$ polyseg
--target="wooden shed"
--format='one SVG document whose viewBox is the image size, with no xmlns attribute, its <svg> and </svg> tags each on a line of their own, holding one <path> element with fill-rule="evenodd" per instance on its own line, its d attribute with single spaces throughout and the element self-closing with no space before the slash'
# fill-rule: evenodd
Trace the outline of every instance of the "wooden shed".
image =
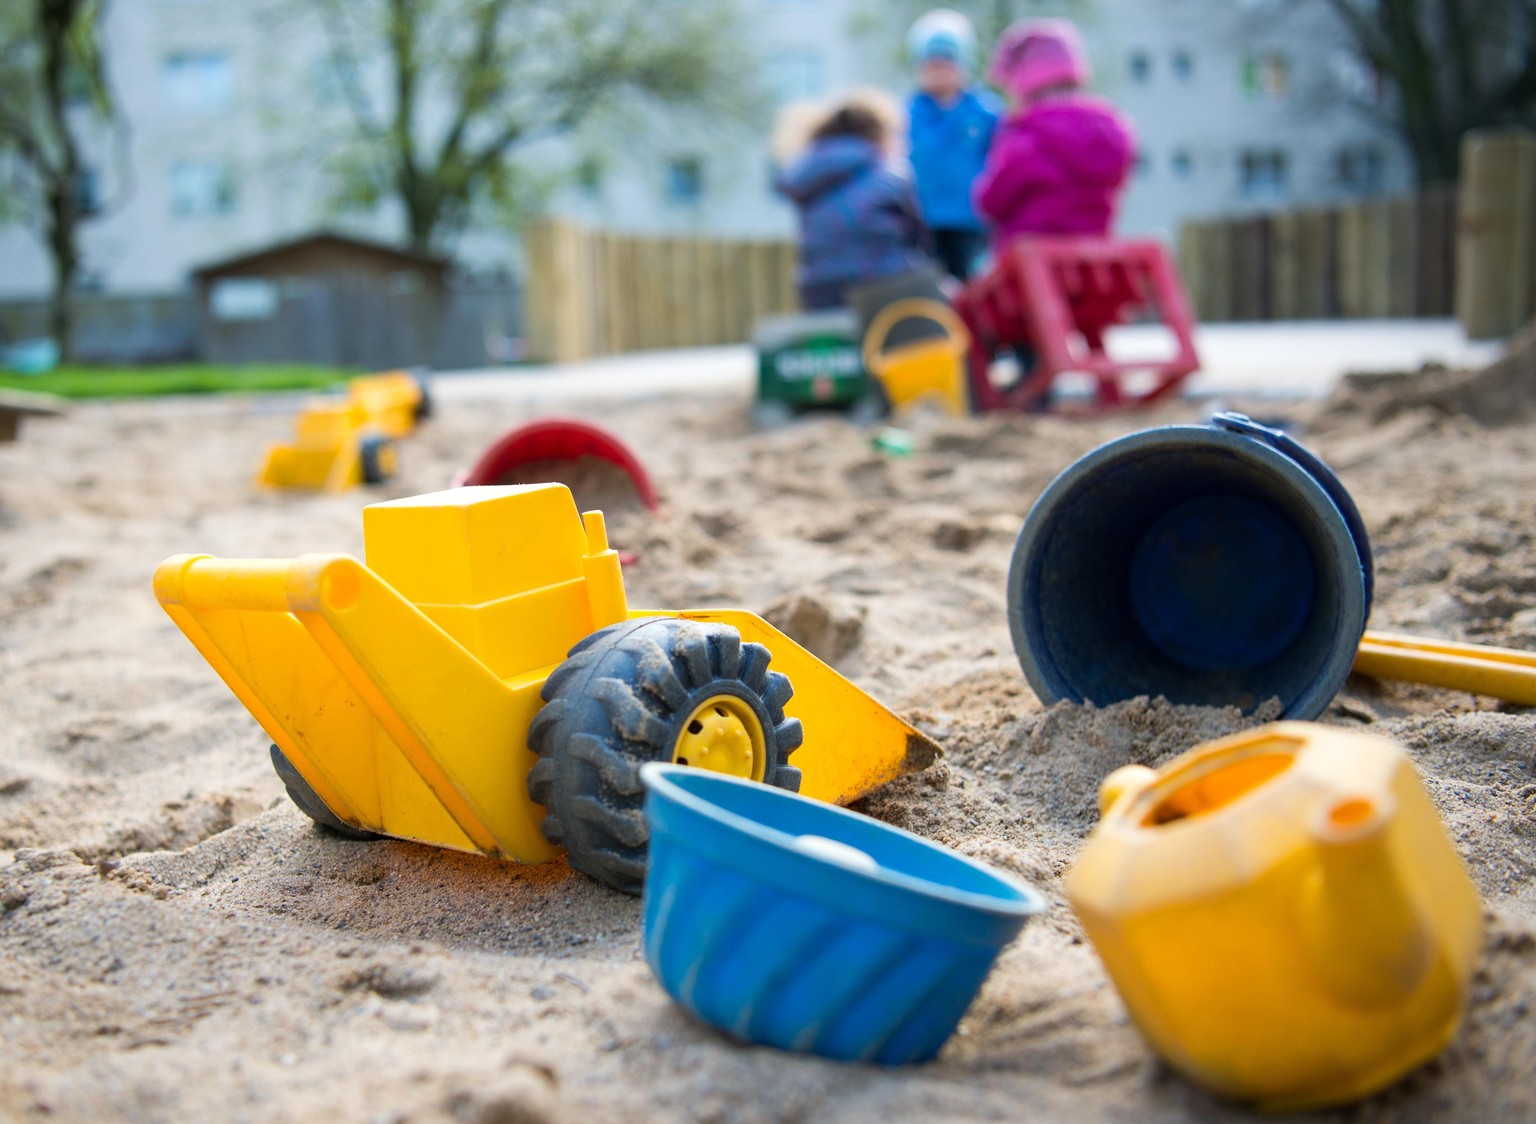
<svg viewBox="0 0 1536 1124">
<path fill-rule="evenodd" d="M 199 267 L 192 274 L 196 293 L 201 353 L 208 362 L 303 362 L 377 369 L 438 363 L 446 316 L 448 259 L 329 231 L 320 231 Z"/>
</svg>

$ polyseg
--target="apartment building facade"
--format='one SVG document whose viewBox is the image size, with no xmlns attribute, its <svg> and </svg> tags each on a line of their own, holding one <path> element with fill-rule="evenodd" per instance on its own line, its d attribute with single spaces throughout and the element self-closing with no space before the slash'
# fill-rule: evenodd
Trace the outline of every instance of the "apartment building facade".
<svg viewBox="0 0 1536 1124">
<path fill-rule="evenodd" d="M 90 192 L 101 211 L 83 228 L 84 283 L 103 292 L 132 293 L 179 291 L 196 265 L 326 226 L 384 239 L 400 237 L 402 218 L 388 203 L 365 213 L 338 213 L 323 165 L 349 123 L 326 36 L 310 11 L 234 0 L 140 0 L 110 6 L 104 43 L 125 129 L 92 143 Z M 1135 120 L 1142 154 L 1122 212 L 1122 230 L 1172 235 L 1185 218 L 1322 202 L 1408 187 L 1411 171 L 1399 145 L 1354 105 L 1374 96 L 1322 4 L 1294 8 L 1282 19 L 1268 0 L 1094 0 L 1076 7 L 1094 58 L 1097 88 Z M 793 230 L 793 212 L 771 189 L 772 163 L 766 135 L 738 130 L 658 126 L 617 146 L 600 132 L 568 138 L 548 158 L 570 174 L 550 203 L 560 213 L 628 232 L 781 238 Z M 905 22 L 877 0 L 738 0 L 758 64 L 758 80 L 775 103 L 828 97 L 855 85 L 879 84 L 902 96 L 909 80 L 898 55 Z M 46 290 L 50 269 L 35 234 L 16 224 L 0 227 L 0 300 L 33 297 Z M 505 230 L 474 230 L 449 249 L 471 270 L 505 269 L 517 256 L 516 239 Z"/>
</svg>

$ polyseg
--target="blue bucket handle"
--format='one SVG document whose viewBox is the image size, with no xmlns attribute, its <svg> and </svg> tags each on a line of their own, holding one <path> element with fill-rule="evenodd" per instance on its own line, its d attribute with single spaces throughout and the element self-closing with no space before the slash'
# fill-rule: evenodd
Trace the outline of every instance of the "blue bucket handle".
<svg viewBox="0 0 1536 1124">
<path fill-rule="evenodd" d="M 1365 607 L 1368 618 L 1374 595 L 1374 564 L 1368 533 L 1357 506 L 1333 470 L 1321 459 L 1283 430 L 1261 425 L 1242 413 L 1224 412 L 1213 416 L 1210 421 L 1214 426 L 1264 443 L 1296 463 L 1322 487 L 1341 514 L 1358 553 L 1364 578 Z"/>
</svg>

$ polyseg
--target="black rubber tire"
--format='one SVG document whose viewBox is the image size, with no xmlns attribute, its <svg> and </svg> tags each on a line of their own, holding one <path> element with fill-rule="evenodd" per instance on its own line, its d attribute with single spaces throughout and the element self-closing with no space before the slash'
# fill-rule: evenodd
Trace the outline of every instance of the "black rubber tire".
<svg viewBox="0 0 1536 1124">
<path fill-rule="evenodd" d="M 763 731 L 766 754 L 764 783 L 797 792 L 802 774 L 786 760 L 804 739 L 799 719 L 785 717 L 784 706 L 794 693 L 786 675 L 768 670 L 770 652 L 760 644 L 742 642 L 738 631 L 726 625 L 660 617 L 623 622 L 601 629 L 578 643 L 543 686 L 545 704 L 529 726 L 528 745 L 540 757 L 528 774 L 529 796 L 548 811 L 540 827 L 548 840 L 566 848 L 571 866 L 620 891 L 638 894 L 644 882 L 648 828 L 643 812 L 644 788 L 638 772 L 645 761 L 671 761 L 677 740 L 694 709 L 710 697 L 729 693 L 750 705 Z"/>
<path fill-rule="evenodd" d="M 433 417 L 435 405 L 431 392 L 431 383 L 424 368 L 411 371 L 412 376 L 419 389 L 419 397 L 413 411 L 414 420 L 419 423 L 428 420 Z"/>
<path fill-rule="evenodd" d="M 386 436 L 375 434 L 362 437 L 359 442 L 359 454 L 363 484 L 374 485 L 385 483 L 393 474 L 384 463 L 384 454 L 392 448 L 392 441 Z"/>
<path fill-rule="evenodd" d="M 343 821 L 333 813 L 277 746 L 273 744 L 270 748 L 272 764 L 293 803 L 320 828 L 347 839 L 362 841 L 376 841 L 386 837 L 376 833 L 358 828 Z"/>
</svg>

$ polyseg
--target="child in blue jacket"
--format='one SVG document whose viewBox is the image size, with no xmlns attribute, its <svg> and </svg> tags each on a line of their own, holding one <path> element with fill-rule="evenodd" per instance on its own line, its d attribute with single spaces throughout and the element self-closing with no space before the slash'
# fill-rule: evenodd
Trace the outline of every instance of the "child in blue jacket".
<svg viewBox="0 0 1536 1124">
<path fill-rule="evenodd" d="M 985 226 L 972 206 L 972 188 L 985 163 L 1001 107 L 996 98 L 984 89 L 969 89 L 970 73 L 975 61 L 975 32 L 965 16 L 945 8 L 928 12 L 914 24 L 908 36 L 908 53 L 918 66 L 919 90 L 909 102 L 910 156 L 922 214 L 933 235 L 936 257 L 947 272 L 961 281 L 967 280 L 972 263 L 986 244 Z"/>
</svg>

